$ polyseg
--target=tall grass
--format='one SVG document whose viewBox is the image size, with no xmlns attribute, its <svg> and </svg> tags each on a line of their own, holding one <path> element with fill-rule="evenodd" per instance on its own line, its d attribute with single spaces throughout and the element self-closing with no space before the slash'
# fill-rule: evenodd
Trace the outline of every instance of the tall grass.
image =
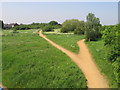
<svg viewBox="0 0 120 90">
<path fill-rule="evenodd" d="M 107 60 L 107 57 L 108 49 L 110 49 L 104 46 L 104 42 L 101 40 L 97 41 L 94 41 L 86 42 L 87 46 L 88 46 L 91 53 L 97 65 L 100 69 L 103 74 L 105 75 L 109 82 L 110 87 L 113 88 L 117 88 L 117 85 L 113 71 L 114 70 L 111 62 Z"/>
<path fill-rule="evenodd" d="M 8 34 L 7 36 L 3 36 L 2 50 L 3 74 L 2 72 L 3 79 L 2 77 L 3 83 L 3 85 L 7 86 L 9 88 L 86 88 L 86 80 L 79 68 L 72 62 L 70 58 L 60 51 L 51 45 L 46 41 L 34 33 L 17 33 L 13 34 Z"/>
<path fill-rule="evenodd" d="M 101 40 L 97 41 L 84 42 L 87 44 L 87 45 L 92 55 L 92 56 L 94 59 L 97 65 L 100 70 L 106 77 L 108 81 L 111 88 L 116 88 L 117 86 L 117 85 L 113 71 L 114 70 L 112 65 L 111 62 L 110 63 L 107 59 L 107 55 L 108 51 L 109 48 L 107 48 L 104 46 L 104 42 Z M 74 35 L 61 35 L 53 34 L 49 34 L 47 35 L 46 33 L 46 36 L 53 41 L 58 44 L 69 50 L 70 50 L 76 53 L 80 50 L 79 49 L 77 45 L 77 41 L 84 38 L 84 36 Z"/>
<path fill-rule="evenodd" d="M 46 34 L 47 37 L 51 40 L 65 48 L 73 52 L 78 53 L 79 49 L 78 44 L 77 46 L 77 41 L 78 41 L 84 38 L 85 36 L 84 35 L 80 35 L 68 34 L 62 34 L 64 35 L 56 34 Z"/>
</svg>

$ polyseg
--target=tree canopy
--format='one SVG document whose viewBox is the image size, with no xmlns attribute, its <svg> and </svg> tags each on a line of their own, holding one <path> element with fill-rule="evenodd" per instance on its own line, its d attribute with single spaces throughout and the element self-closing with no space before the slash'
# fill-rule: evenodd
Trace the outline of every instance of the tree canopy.
<svg viewBox="0 0 120 90">
<path fill-rule="evenodd" d="M 64 33 L 70 32 L 74 32 L 76 34 L 84 34 L 84 21 L 80 21 L 77 19 L 72 19 L 68 20 L 67 19 L 64 23 L 63 21 L 61 32 L 66 32 Z"/>
<path fill-rule="evenodd" d="M 100 38 L 101 35 L 100 32 L 102 24 L 101 26 L 99 18 L 95 17 L 95 15 L 91 13 L 89 13 L 86 18 L 87 20 L 86 25 L 86 29 L 85 33 L 86 37 L 87 40 L 91 41 L 98 40 L 96 39 Z"/>
</svg>

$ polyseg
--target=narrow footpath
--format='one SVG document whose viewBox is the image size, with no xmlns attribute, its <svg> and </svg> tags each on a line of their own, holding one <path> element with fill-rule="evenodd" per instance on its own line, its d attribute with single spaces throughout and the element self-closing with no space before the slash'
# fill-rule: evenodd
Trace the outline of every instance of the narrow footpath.
<svg viewBox="0 0 120 90">
<path fill-rule="evenodd" d="M 63 52 L 70 57 L 73 62 L 80 68 L 85 76 L 85 77 L 87 80 L 87 84 L 88 88 L 109 88 L 107 81 L 100 71 L 99 70 L 96 65 L 93 59 L 92 58 L 90 53 L 89 50 L 84 42 L 84 39 L 77 42 L 78 46 L 79 46 L 80 50 L 78 54 L 76 54 L 70 51 L 55 43 L 47 38 L 46 37 L 46 36 L 42 34 L 42 31 L 38 32 L 39 36 L 43 38 L 47 41 L 52 45 L 58 49 Z"/>
</svg>

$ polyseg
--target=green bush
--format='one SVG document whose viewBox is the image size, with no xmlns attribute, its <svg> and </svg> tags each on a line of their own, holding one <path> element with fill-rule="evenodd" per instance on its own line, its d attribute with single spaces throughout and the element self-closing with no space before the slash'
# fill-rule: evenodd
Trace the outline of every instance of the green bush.
<svg viewBox="0 0 120 90">
<path fill-rule="evenodd" d="M 14 30 L 27 30 L 31 28 L 27 25 L 25 25 L 21 24 L 21 25 L 13 27 Z"/>
<path fill-rule="evenodd" d="M 118 82 L 118 87 L 120 87 L 120 79 L 119 81 L 120 77 L 119 79 L 120 75 L 120 58 L 119 56 L 113 64 L 112 64 L 114 67 L 114 75 L 116 76 L 117 84 Z"/>
<path fill-rule="evenodd" d="M 76 19 L 70 19 L 72 20 L 67 20 L 61 25 L 63 26 L 61 30 L 61 32 L 64 32 L 62 33 L 67 32 L 74 32 L 74 34 L 84 34 L 85 28 L 84 29 L 85 23 L 82 21 L 80 21 Z"/>
<path fill-rule="evenodd" d="M 62 29 L 61 27 L 61 32 L 64 33 L 68 33 L 68 31 L 64 26 Z"/>
<path fill-rule="evenodd" d="M 105 43 L 104 42 L 105 46 L 109 47 L 108 60 L 109 60 L 113 63 L 114 69 L 114 74 L 115 74 L 118 85 L 120 85 L 120 81 L 118 79 L 120 78 L 118 77 L 120 73 L 120 69 L 119 65 L 120 61 L 120 41 L 119 43 L 120 39 L 119 41 L 120 37 L 120 33 L 119 35 L 120 31 L 120 24 L 112 26 L 106 26 L 104 31 L 102 31 L 102 37 Z"/>
<path fill-rule="evenodd" d="M 76 28 L 74 31 L 74 35 L 75 34 L 83 35 L 84 34 L 84 30 L 80 28 Z"/>
<path fill-rule="evenodd" d="M 42 30 L 45 32 L 53 31 L 54 28 L 50 25 L 46 25 L 48 26 L 45 26 Z"/>
</svg>

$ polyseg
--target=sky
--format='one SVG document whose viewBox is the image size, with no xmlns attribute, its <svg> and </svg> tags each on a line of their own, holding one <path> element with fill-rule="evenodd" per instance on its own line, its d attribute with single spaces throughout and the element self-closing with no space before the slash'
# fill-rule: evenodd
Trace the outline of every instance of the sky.
<svg viewBox="0 0 120 90">
<path fill-rule="evenodd" d="M 2 7 L 2 13 L 0 17 L 4 22 L 5 23 L 18 23 L 29 24 L 34 22 L 37 23 L 46 23 L 50 21 L 55 20 L 59 22 L 59 23 L 63 23 L 66 19 L 77 19 L 86 21 L 86 15 L 87 17 L 88 13 L 92 13 L 95 14 L 96 17 L 100 18 L 101 24 L 106 25 L 110 25 L 117 24 L 118 22 L 118 3 L 116 2 L 2 2 L 2 6 L 1 4 L 0 7 Z"/>
</svg>

